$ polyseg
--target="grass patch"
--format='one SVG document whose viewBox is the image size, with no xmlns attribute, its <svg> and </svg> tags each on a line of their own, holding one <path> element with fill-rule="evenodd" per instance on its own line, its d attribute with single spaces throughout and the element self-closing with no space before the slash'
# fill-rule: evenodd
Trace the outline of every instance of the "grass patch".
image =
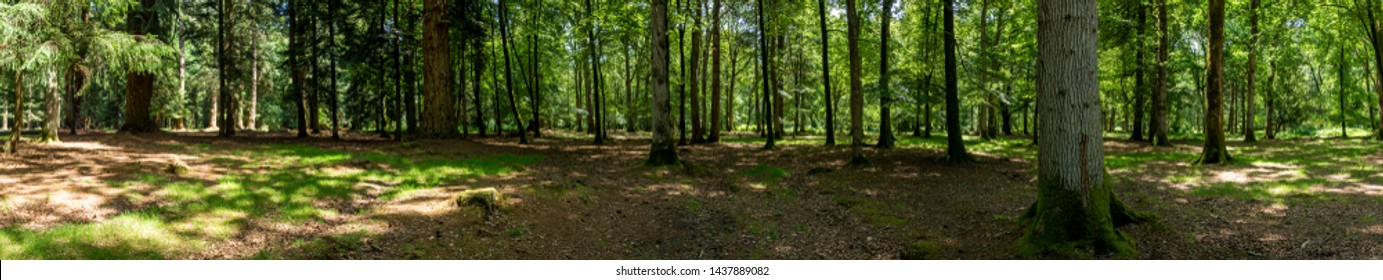
<svg viewBox="0 0 1383 280">
<path fill-rule="evenodd" d="M 906 211 L 906 206 L 901 204 L 897 204 L 890 206 L 879 202 L 873 199 L 852 196 L 838 195 L 833 198 L 837 205 L 846 208 L 859 215 L 872 225 L 883 227 L 895 227 L 907 224 L 907 220 L 891 213 L 897 212 Z"/>
<path fill-rule="evenodd" d="M 13 228 L 0 229 L 0 259 L 164 259 L 167 255 L 190 252 L 204 247 L 205 243 L 198 240 L 193 240 L 179 234 L 157 215 L 149 213 L 128 213 L 116 216 L 100 223 L 61 225 L 41 231 Z"/>
<path fill-rule="evenodd" d="M 737 173 L 737 175 L 750 178 L 759 182 L 767 186 L 771 186 L 775 184 L 790 175 L 789 171 L 780 167 L 765 165 L 759 165 L 751 169 L 743 171 Z"/>
</svg>

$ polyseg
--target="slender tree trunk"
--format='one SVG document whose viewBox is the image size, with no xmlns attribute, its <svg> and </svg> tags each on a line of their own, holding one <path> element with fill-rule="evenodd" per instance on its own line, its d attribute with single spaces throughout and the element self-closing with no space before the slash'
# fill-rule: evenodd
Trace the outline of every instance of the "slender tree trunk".
<svg viewBox="0 0 1383 280">
<path fill-rule="evenodd" d="M 880 102 L 880 133 L 877 145 L 878 148 L 888 149 L 894 147 L 894 136 L 892 130 L 890 107 L 893 99 L 890 83 L 889 63 L 890 49 L 889 43 L 890 41 L 890 24 L 893 7 L 893 0 L 883 0 L 883 10 L 881 13 L 881 34 L 880 51 L 881 55 L 880 62 L 880 75 L 879 86 L 881 94 Z"/>
<path fill-rule="evenodd" d="M 303 40 L 303 25 L 306 20 L 301 19 L 302 0 L 290 2 L 289 11 L 290 30 L 289 41 L 289 66 L 291 70 L 291 86 L 297 111 L 297 137 L 302 138 L 308 137 L 308 108 L 306 100 L 308 96 L 307 87 L 307 70 L 304 66 L 303 55 L 305 48 Z"/>
<path fill-rule="evenodd" d="M 705 143 L 705 133 L 702 120 L 701 82 L 704 78 L 700 71 L 703 59 L 702 52 L 702 40 L 701 23 L 702 7 L 698 2 L 691 5 L 694 10 L 693 29 L 691 37 L 691 48 L 690 81 L 690 94 L 689 98 L 690 102 L 691 128 L 692 132 L 691 143 Z"/>
<path fill-rule="evenodd" d="M 729 67 L 728 88 L 725 97 L 725 106 L 724 115 L 725 131 L 732 132 L 736 130 L 735 114 L 736 92 L 736 85 L 739 74 L 738 59 L 739 49 L 735 47 L 737 45 L 733 39 L 730 44 L 727 44 L 727 52 L 730 60 Z M 737 29 L 731 29 L 731 38 L 736 37 L 733 35 L 738 34 Z"/>
<path fill-rule="evenodd" d="M 711 11 L 712 17 L 712 25 L 709 45 L 711 49 L 711 94 L 709 103 L 711 107 L 710 116 L 710 132 L 708 142 L 712 143 L 719 142 L 720 138 L 720 131 L 722 130 L 721 109 L 720 103 L 721 97 L 721 34 L 721 0 L 714 0 Z"/>
<path fill-rule="evenodd" d="M 44 92 L 45 94 L 45 113 L 43 126 L 37 142 L 46 143 L 61 142 L 58 135 L 60 129 L 61 119 L 61 87 L 59 83 L 57 70 L 47 70 Z"/>
<path fill-rule="evenodd" d="M 1223 85 L 1224 81 L 1223 60 L 1224 38 L 1224 0 L 1209 0 L 1209 43 L 1207 51 L 1206 104 L 1205 123 L 1204 123 L 1206 138 L 1201 157 L 1196 162 L 1200 164 L 1226 163 L 1233 160 L 1225 147 L 1223 108 Z"/>
<path fill-rule="evenodd" d="M 512 70 L 510 65 L 508 15 L 508 8 L 505 2 L 502 0 L 499 2 L 500 16 L 500 21 L 499 26 L 501 30 L 502 40 L 503 56 L 505 67 L 505 76 L 506 90 L 516 123 L 516 128 L 520 138 L 519 144 L 528 144 L 528 139 L 527 134 L 524 130 L 525 125 L 519 110 L 513 91 Z"/>
<path fill-rule="evenodd" d="M 332 139 L 341 140 L 339 133 L 340 129 L 339 106 L 338 102 L 339 98 L 338 87 L 338 78 L 336 36 L 335 34 L 337 19 L 336 12 L 340 4 L 340 0 L 329 0 L 329 16 L 330 21 L 328 38 L 330 50 L 329 58 L 330 60 L 330 66 L 331 84 L 329 94 L 329 104 L 331 112 L 332 131 L 331 129 Z"/>
<path fill-rule="evenodd" d="M 25 93 L 24 86 L 23 71 L 16 67 L 14 74 L 14 93 L 15 97 L 14 102 L 14 109 L 13 113 L 15 125 L 10 131 L 10 138 L 7 143 L 5 151 L 11 154 L 16 154 L 19 143 L 23 132 L 25 128 L 25 120 L 26 122 L 24 101 Z M 13 52 L 15 57 L 19 56 L 18 49 Z"/>
<path fill-rule="evenodd" d="M 1134 43 L 1135 53 L 1135 85 L 1133 91 L 1134 104 L 1133 113 L 1133 122 L 1130 140 L 1135 141 L 1145 141 L 1144 128 L 1145 121 L 1144 110 L 1146 106 L 1145 61 L 1144 57 L 1145 51 L 1143 38 L 1144 30 L 1146 30 L 1146 16 L 1147 10 L 1141 2 L 1136 4 L 1137 22 L 1136 33 Z"/>
<path fill-rule="evenodd" d="M 218 47 L 219 86 L 217 103 L 224 105 L 217 116 L 220 130 L 219 137 L 231 137 L 235 135 L 236 129 L 232 121 L 233 114 L 236 110 L 234 94 L 228 84 L 234 70 L 230 67 L 234 64 L 233 56 L 227 53 L 231 50 L 230 30 L 234 28 L 230 15 L 234 8 L 231 0 L 221 0 L 218 16 L 220 21 L 218 25 L 219 34 Z M 290 21 L 296 20 L 295 16 L 290 16 Z"/>
<path fill-rule="evenodd" d="M 687 145 L 688 143 L 686 132 L 686 114 L 687 92 L 686 85 L 691 78 L 686 70 L 686 63 L 687 63 L 685 50 L 685 34 L 686 32 L 684 24 L 678 26 L 678 39 L 679 73 L 681 76 L 678 86 L 679 95 L 678 116 L 678 145 Z M 687 12 L 682 6 L 684 1 L 677 1 L 678 9 L 682 14 Z"/>
<path fill-rule="evenodd" d="M 975 161 L 967 152 L 963 141 L 960 120 L 960 101 L 958 91 L 957 52 L 955 29 L 954 0 L 944 0 L 944 36 L 943 48 L 945 53 L 945 65 L 946 123 L 946 127 L 948 140 L 947 145 L 947 161 L 954 163 L 961 163 Z"/>
<path fill-rule="evenodd" d="M 1342 139 L 1348 139 L 1347 122 L 1346 98 L 1348 82 L 1346 76 L 1348 66 L 1346 60 L 1345 54 L 1346 50 L 1344 45 L 1340 43 L 1340 48 L 1338 53 L 1339 59 L 1337 63 L 1338 73 L 1338 90 L 1337 88 L 1340 119 L 1339 117 L 1340 130 L 1342 134 Z"/>
<path fill-rule="evenodd" d="M 757 0 L 757 18 L 759 30 L 760 56 L 760 78 L 762 81 L 763 98 L 760 106 L 755 106 L 763 109 L 763 118 L 766 143 L 763 149 L 771 149 L 775 148 L 775 137 L 770 120 L 774 118 L 772 110 L 767 110 L 768 104 L 771 99 L 772 92 L 770 84 L 770 78 L 772 69 L 769 66 L 768 42 L 767 35 L 768 37 L 767 27 L 764 21 L 764 9 L 763 0 Z M 853 3 L 854 0 L 848 0 Z"/>
<path fill-rule="evenodd" d="M 669 45 L 668 39 L 667 6 L 666 0 L 652 0 L 651 15 L 649 32 L 651 37 L 652 51 L 651 65 L 653 78 L 652 82 L 653 100 L 651 108 L 653 121 L 653 136 L 649 156 L 645 164 L 653 166 L 672 165 L 678 162 L 676 144 L 672 138 L 668 81 Z"/>
<path fill-rule="evenodd" d="M 483 45 L 481 40 L 475 39 L 471 46 L 473 58 L 472 61 L 472 75 L 475 80 L 472 84 L 473 88 L 472 92 L 473 96 L 472 100 L 475 116 L 474 122 L 477 127 L 478 133 L 481 137 L 486 137 L 486 127 L 484 111 L 481 94 L 481 87 L 483 83 L 483 74 L 485 71 L 485 53 L 482 49 Z"/>
<path fill-rule="evenodd" d="M 826 0 L 818 0 L 818 11 L 819 24 L 821 31 L 821 54 L 823 76 L 822 80 L 824 92 L 824 101 L 826 109 L 826 121 L 825 125 L 826 129 L 826 146 L 831 146 L 835 145 L 835 115 L 833 103 L 833 99 L 830 74 L 831 70 L 829 62 L 829 31 L 827 27 L 826 12 Z"/>
</svg>

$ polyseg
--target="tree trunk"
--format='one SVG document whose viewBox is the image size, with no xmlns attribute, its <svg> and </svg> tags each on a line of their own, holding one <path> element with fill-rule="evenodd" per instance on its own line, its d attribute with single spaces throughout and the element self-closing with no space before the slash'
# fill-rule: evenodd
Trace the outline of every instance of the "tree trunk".
<svg viewBox="0 0 1383 280">
<path fill-rule="evenodd" d="M 862 148 L 864 144 L 863 125 L 863 100 L 861 80 L 862 76 L 862 65 L 858 42 L 861 34 L 860 25 L 860 17 L 856 0 L 846 0 L 848 36 L 847 46 L 849 59 L 849 91 L 851 152 L 852 156 L 849 165 L 856 165 L 868 163 L 863 157 Z"/>
<path fill-rule="evenodd" d="M 1167 115 L 1168 105 L 1167 94 L 1169 78 L 1168 69 L 1170 45 L 1167 6 L 1167 0 L 1158 0 L 1157 6 L 1158 18 L 1157 26 L 1158 32 L 1158 41 L 1156 71 L 1154 83 L 1153 106 L 1154 110 L 1152 115 L 1153 123 L 1151 127 L 1154 146 L 1172 146 L 1168 137 L 1168 124 Z"/>
<path fill-rule="evenodd" d="M 967 152 L 962 136 L 960 117 L 960 102 L 958 90 L 957 53 L 955 30 L 954 0 L 944 0 L 944 38 L 945 66 L 946 113 L 947 147 L 947 162 L 962 163 L 975 161 Z"/>
<path fill-rule="evenodd" d="M 482 78 L 485 68 L 485 57 L 481 40 L 475 39 L 471 46 L 473 58 L 471 71 L 474 79 L 472 94 L 473 110 L 475 114 L 474 122 L 477 127 L 478 133 L 481 137 L 486 137 L 486 127 L 484 111 L 481 94 Z"/>
<path fill-rule="evenodd" d="M 880 79 L 878 83 L 881 95 L 880 102 L 880 133 L 877 145 L 878 148 L 888 149 L 894 147 L 894 136 L 892 130 L 890 107 L 893 100 L 890 84 L 889 61 L 890 51 L 890 23 L 892 16 L 893 4 L 893 0 L 883 0 L 881 16 L 880 68 Z"/>
<path fill-rule="evenodd" d="M 233 1 L 227 0 L 221 0 L 218 16 L 220 21 L 218 25 L 219 36 L 217 57 L 218 56 L 219 77 L 218 104 L 223 105 L 216 116 L 218 120 L 217 125 L 220 129 L 218 135 L 222 137 L 231 137 L 235 135 L 236 129 L 232 117 L 236 109 L 234 94 L 231 90 L 229 82 L 233 76 L 234 55 L 226 53 L 231 50 L 230 33 L 234 24 L 230 15 L 234 10 Z M 218 111 L 214 107 L 212 111 Z"/>
<path fill-rule="evenodd" d="M 684 25 L 679 25 L 678 30 L 679 73 L 681 76 L 678 87 L 679 94 L 678 95 L 679 102 L 678 109 L 678 122 L 677 126 L 678 132 L 678 145 L 684 145 L 688 144 L 686 129 L 687 92 L 686 85 L 691 78 L 686 70 L 685 34 L 686 32 Z M 682 7 L 684 1 L 678 1 L 678 10 L 682 13 L 687 12 Z"/>
<path fill-rule="evenodd" d="M 698 2 L 691 5 L 694 10 L 693 29 L 691 37 L 691 51 L 690 78 L 688 81 L 690 84 L 690 93 L 689 100 L 690 104 L 691 138 L 692 143 L 705 143 L 705 133 L 702 121 L 701 82 L 704 78 L 700 71 L 703 59 L 702 52 L 702 40 L 701 23 L 702 7 Z"/>
<path fill-rule="evenodd" d="M 457 120 L 453 114 L 455 101 L 452 92 L 452 82 L 454 78 L 451 66 L 448 30 L 447 0 L 424 0 L 423 24 L 424 32 L 423 36 L 424 76 L 424 101 L 423 116 L 424 120 L 420 123 L 419 136 L 430 138 L 446 138 L 457 136 Z"/>
<path fill-rule="evenodd" d="M 1145 137 L 1144 132 L 1146 99 L 1145 68 L 1144 58 L 1145 50 L 1142 38 L 1146 29 L 1146 16 L 1147 10 L 1140 1 L 1136 6 L 1137 14 L 1136 18 L 1137 22 L 1136 33 L 1134 42 L 1135 46 L 1135 85 L 1133 91 L 1134 104 L 1133 115 L 1132 134 L 1129 140 L 1136 141 L 1145 141 Z"/>
<path fill-rule="evenodd" d="M 829 62 L 829 31 L 827 27 L 826 12 L 826 0 L 818 0 L 818 10 L 819 23 L 821 31 L 821 54 L 823 76 L 822 80 L 824 93 L 824 101 L 826 109 L 826 121 L 825 125 L 826 129 L 826 146 L 835 146 L 835 117 L 834 106 L 832 105 L 833 99 L 830 74 L 831 70 Z"/>
<path fill-rule="evenodd" d="M 299 0 L 290 3 L 289 12 L 290 30 L 289 41 L 289 66 L 291 70 L 290 77 L 292 83 L 291 88 L 297 112 L 297 138 L 308 138 L 308 112 L 307 100 L 308 96 L 307 71 L 303 57 L 306 42 L 303 42 L 303 25 L 307 21 L 302 18 L 303 1 Z"/>
<path fill-rule="evenodd" d="M 503 57 L 505 66 L 505 76 L 506 90 L 511 108 L 513 112 L 516 124 L 516 128 L 520 138 L 519 144 L 528 144 L 528 137 L 524 130 L 525 125 L 521 115 L 513 92 L 512 71 L 510 63 L 509 45 L 508 10 L 507 4 L 502 0 L 499 2 L 500 16 L 500 26 L 502 38 Z"/>
<path fill-rule="evenodd" d="M 1038 162 L 1038 200 L 1026 215 L 1029 225 L 1018 247 L 1021 256 L 1043 258 L 1069 258 L 1107 256 L 1122 258 L 1134 256 L 1136 252 L 1128 238 L 1113 228 L 1117 224 L 1137 221 L 1127 218 L 1138 218 L 1115 197 L 1105 170 L 1099 96 L 1097 31 L 1098 14 L 1095 1 L 1067 0 L 1051 0 L 1038 2 L 1038 73 L 1037 84 L 1039 111 L 1045 112 L 1039 121 Z"/>
<path fill-rule="evenodd" d="M 1196 162 L 1202 164 L 1226 163 L 1232 160 L 1225 146 L 1223 108 L 1223 84 L 1224 80 L 1223 61 L 1224 37 L 1224 0 L 1209 0 L 1209 45 L 1207 51 L 1208 60 L 1207 64 L 1205 128 L 1206 138 L 1201 157 Z"/>
<path fill-rule="evenodd" d="M 14 74 L 14 96 L 15 94 L 13 114 L 15 125 L 10 131 L 10 138 L 7 143 L 7 147 L 3 150 L 11 154 L 16 154 L 21 137 L 25 127 L 25 123 L 26 119 L 25 114 L 24 103 L 25 91 L 23 87 L 24 83 L 23 74 L 22 70 L 16 68 Z M 16 57 L 20 56 L 17 50 L 13 53 Z"/>
<path fill-rule="evenodd" d="M 61 142 L 58 136 L 60 129 L 61 119 L 61 92 L 56 70 L 47 70 L 47 76 L 44 89 L 45 97 L 45 113 L 43 126 L 37 142 L 46 143 Z"/>
<path fill-rule="evenodd" d="M 126 74 L 126 88 L 124 124 L 119 131 L 129 133 L 140 133 L 157 132 L 159 128 L 150 115 L 150 107 L 153 94 L 155 77 L 152 73 L 141 71 L 131 71 Z M 159 31 L 158 15 L 154 10 L 155 0 L 139 0 L 138 7 L 132 7 L 132 11 L 128 12 L 127 26 L 131 35 L 140 36 L 148 34 L 161 35 Z"/>
<path fill-rule="evenodd" d="M 666 0 L 653 0 L 651 8 L 651 21 L 649 30 L 652 44 L 652 82 L 653 100 L 651 108 L 653 121 L 653 136 L 647 165 L 655 166 L 672 165 L 678 162 L 676 144 L 672 138 L 668 81 L 669 77 L 668 73 L 669 53 L 667 7 Z"/>
<path fill-rule="evenodd" d="M 721 26 L 721 0 L 714 0 L 711 11 L 712 17 L 712 26 L 709 44 L 711 49 L 711 94 L 709 103 L 711 107 L 710 114 L 710 129 L 708 142 L 712 143 L 719 142 L 720 138 L 720 131 L 722 130 L 721 109 L 720 103 L 721 97 L 721 42 L 720 38 Z"/>
<path fill-rule="evenodd" d="M 774 117 L 772 110 L 767 110 L 768 104 L 772 94 L 770 85 L 771 67 L 769 67 L 768 38 L 767 26 L 764 21 L 764 9 L 763 0 L 757 0 L 757 19 L 759 30 L 760 56 L 760 78 L 762 82 L 763 98 L 756 107 L 762 110 L 764 127 L 760 128 L 766 133 L 766 141 L 764 149 L 771 149 L 775 148 L 775 137 L 769 122 Z M 848 0 L 853 2 L 855 0 Z"/>
<path fill-rule="evenodd" d="M 328 36 L 329 46 L 331 49 L 329 53 L 331 82 L 329 99 L 329 104 L 331 112 L 330 116 L 332 124 L 332 139 L 341 139 L 339 133 L 340 129 L 339 106 L 338 101 L 339 97 L 338 90 L 338 76 L 337 59 L 336 38 L 335 34 L 337 18 L 336 13 L 340 0 L 329 0 L 329 18 L 331 22 L 329 26 Z"/>
</svg>

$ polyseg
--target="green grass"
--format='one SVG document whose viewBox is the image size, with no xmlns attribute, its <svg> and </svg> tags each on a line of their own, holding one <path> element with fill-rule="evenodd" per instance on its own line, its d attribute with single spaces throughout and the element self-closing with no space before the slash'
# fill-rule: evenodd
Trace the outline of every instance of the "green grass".
<svg viewBox="0 0 1383 280">
<path fill-rule="evenodd" d="M 498 155 L 467 158 L 443 158 L 411 157 L 369 152 L 350 152 L 290 144 L 286 145 L 268 145 L 237 151 L 211 151 L 213 164 L 230 164 L 220 167 L 230 171 L 214 181 L 168 177 L 144 173 L 132 179 L 107 181 L 108 185 L 125 190 L 120 196 L 131 201 L 139 201 L 151 197 L 159 199 L 154 205 L 138 212 L 124 213 L 99 222 L 65 224 L 42 230 L 33 230 L 16 227 L 0 229 L 0 259 L 159 259 L 184 255 L 201 249 L 209 242 L 227 239 L 241 232 L 252 220 L 292 225 L 320 220 L 341 214 L 327 205 L 338 205 L 365 196 L 368 188 L 361 183 L 377 184 L 385 188 L 379 198 L 387 200 L 407 196 L 409 192 L 436 187 L 470 178 L 516 172 L 526 165 L 540 160 L 541 156 Z M 247 157 L 253 161 L 236 160 L 231 155 Z"/>
<path fill-rule="evenodd" d="M 737 173 L 740 176 L 747 177 L 769 186 L 773 185 L 790 175 L 789 171 L 780 167 L 765 165 L 759 165 L 751 169 L 742 171 Z"/>
</svg>

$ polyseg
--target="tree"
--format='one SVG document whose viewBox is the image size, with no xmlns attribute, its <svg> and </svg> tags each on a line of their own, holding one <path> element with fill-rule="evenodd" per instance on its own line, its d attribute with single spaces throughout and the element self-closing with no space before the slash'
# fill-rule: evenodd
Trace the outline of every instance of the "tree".
<svg viewBox="0 0 1383 280">
<path fill-rule="evenodd" d="M 890 83 L 889 63 L 890 49 L 889 44 L 890 32 L 889 28 L 892 15 L 893 0 L 883 0 L 883 10 L 880 15 L 881 19 L 880 66 L 880 79 L 878 85 L 881 97 L 880 104 L 880 133 L 877 147 L 882 148 L 893 148 L 895 140 L 892 130 L 890 111 L 890 105 L 893 101 L 892 93 Z"/>
<path fill-rule="evenodd" d="M 1250 37 L 1249 41 L 1246 45 L 1249 50 L 1249 57 L 1246 68 L 1247 76 L 1244 106 L 1245 120 L 1243 126 L 1244 128 L 1245 142 L 1257 142 L 1254 127 L 1254 103 L 1256 91 L 1256 71 L 1258 57 L 1259 27 L 1258 23 L 1260 14 L 1259 8 L 1260 4 L 1260 0 L 1251 0 L 1250 5 Z"/>
<path fill-rule="evenodd" d="M 1116 224 L 1133 222 L 1135 217 L 1114 195 L 1105 169 L 1101 123 L 1098 69 L 1098 15 L 1095 1 L 1071 0 L 1039 0 L 1037 4 L 1038 28 L 1038 64 L 1037 75 L 1038 107 L 1043 116 L 1038 121 L 1038 199 L 1026 215 L 1028 227 L 1019 243 L 1020 254 L 1029 257 L 1046 257 L 1067 258 L 1101 256 L 1128 257 L 1135 253 L 1132 243 L 1121 233 L 1113 228 Z"/>
<path fill-rule="evenodd" d="M 155 78 L 153 74 L 148 72 L 132 71 L 126 74 L 126 95 L 124 107 L 125 111 L 125 121 L 120 132 L 137 133 L 157 132 L 159 128 L 150 115 L 150 106 L 153 94 Z M 138 7 L 132 7 L 128 13 L 127 27 L 131 35 L 146 36 L 150 34 L 158 34 L 160 25 L 157 14 L 154 10 L 155 0 L 139 0 Z"/>
<path fill-rule="evenodd" d="M 943 50 L 945 54 L 945 80 L 947 141 L 947 161 L 954 163 L 963 163 L 975 161 L 967 152 L 962 135 L 960 120 L 960 103 L 958 91 L 957 52 L 955 29 L 954 0 L 944 0 L 944 27 Z"/>
<path fill-rule="evenodd" d="M 1167 0 L 1157 0 L 1157 10 L 1158 16 L 1157 20 L 1158 38 L 1157 56 L 1153 101 L 1153 125 L 1151 126 L 1153 145 L 1158 146 L 1172 146 L 1168 138 L 1167 102 L 1169 57 L 1169 48 L 1170 50 L 1168 23 Z"/>
<path fill-rule="evenodd" d="M 1224 0 L 1209 0 L 1208 6 L 1209 26 L 1209 42 L 1207 50 L 1206 101 L 1206 111 L 1204 115 L 1204 122 L 1206 138 L 1201 156 L 1195 163 L 1202 164 L 1226 163 L 1232 160 L 1225 146 L 1223 107 L 1222 99 L 1224 94 L 1223 90 L 1224 76 L 1223 66 L 1224 46 Z"/>
<path fill-rule="evenodd" d="M 217 124 L 220 129 L 218 135 L 222 137 L 231 137 L 235 135 L 236 129 L 233 123 L 235 112 L 237 112 L 237 99 L 231 91 L 229 82 L 234 72 L 231 67 L 235 62 L 233 56 L 229 54 L 231 48 L 230 33 L 234 23 L 231 16 L 235 7 L 232 0 L 219 0 L 218 19 L 217 62 L 219 82 L 218 103 L 224 106 L 217 117 Z M 305 118 L 300 115 L 300 127 L 305 127 Z M 296 14 L 290 16 L 290 22 L 296 20 Z M 292 26 L 296 27 L 298 23 L 294 22 Z M 304 109 L 300 105 L 300 112 Z M 295 37 L 290 34 L 290 38 Z M 290 12 L 294 10 L 290 8 Z"/>
<path fill-rule="evenodd" d="M 714 143 L 720 141 L 720 130 L 722 129 L 721 118 L 721 108 L 720 104 L 721 96 L 721 22 L 721 0 L 714 0 L 711 11 L 712 17 L 712 24 L 709 42 L 711 50 L 711 75 L 710 118 L 709 137 L 706 142 Z"/>
<path fill-rule="evenodd" d="M 851 145 L 852 157 L 848 165 L 858 165 L 867 163 L 863 156 L 862 147 L 864 141 L 863 128 L 863 101 L 861 79 L 861 71 L 862 65 L 858 43 L 860 35 L 860 18 L 856 0 L 846 0 L 846 6 L 848 33 L 849 73 L 849 98 L 851 130 Z"/>
<path fill-rule="evenodd" d="M 653 100 L 651 108 L 653 121 L 653 137 L 647 165 L 655 166 L 672 165 L 677 163 L 678 159 L 675 142 L 672 135 L 668 81 L 669 47 L 668 33 L 667 4 L 666 0 L 652 0 L 649 32 L 651 37 L 652 48 L 651 55 Z"/>
<path fill-rule="evenodd" d="M 528 144 L 528 139 L 527 134 L 524 130 L 525 125 L 518 107 L 513 91 L 512 71 L 510 63 L 509 38 L 509 26 L 508 7 L 504 0 L 499 1 L 500 17 L 499 25 L 501 32 L 501 37 L 503 53 L 503 58 L 505 66 L 505 81 L 506 85 L 505 90 L 507 93 L 511 108 L 517 125 L 516 127 L 520 136 L 520 140 L 519 144 Z M 597 135 L 597 143 L 601 138 Z"/>
<path fill-rule="evenodd" d="M 821 32 L 820 36 L 822 68 L 823 76 L 822 81 L 824 92 L 824 101 L 826 109 L 826 141 L 825 145 L 830 146 L 835 145 L 835 115 L 830 74 L 829 53 L 829 32 L 827 27 L 826 14 L 826 0 L 818 0 L 818 13 Z"/>
<path fill-rule="evenodd" d="M 452 137 L 457 134 L 457 120 L 453 114 L 455 102 L 452 91 L 453 72 L 451 66 L 448 31 L 447 0 L 424 0 L 424 24 L 423 45 L 424 67 L 424 105 L 423 120 L 420 125 L 420 136 L 435 138 L 443 138 Z"/>
<path fill-rule="evenodd" d="M 769 47 L 767 38 L 768 34 L 767 27 L 764 22 L 764 9 L 763 0 L 757 0 L 757 18 L 759 30 L 760 56 L 760 79 L 762 80 L 763 100 L 762 106 L 756 106 L 762 108 L 768 108 L 768 105 L 772 99 L 772 90 L 770 86 L 770 80 L 772 68 L 768 67 L 769 59 L 768 51 Z M 775 148 L 775 140 L 776 136 L 770 120 L 774 118 L 773 110 L 763 110 L 764 121 L 768 127 L 764 130 L 767 132 L 766 143 L 763 149 L 771 149 Z M 854 0 L 848 0 L 853 3 Z"/>
</svg>

